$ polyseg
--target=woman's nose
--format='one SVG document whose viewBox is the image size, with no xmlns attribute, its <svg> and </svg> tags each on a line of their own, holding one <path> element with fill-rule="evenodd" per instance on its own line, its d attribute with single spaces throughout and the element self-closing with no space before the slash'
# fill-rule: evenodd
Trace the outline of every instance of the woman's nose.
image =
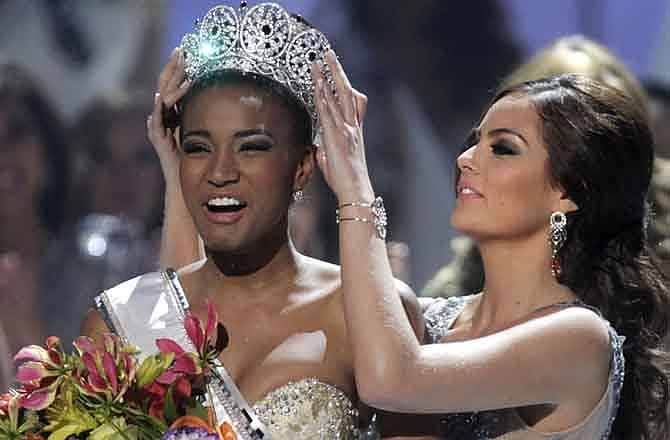
<svg viewBox="0 0 670 440">
<path fill-rule="evenodd" d="M 461 153 L 457 159 L 457 163 L 458 167 L 461 172 L 468 171 L 475 171 L 476 169 L 474 158 L 477 145 L 473 145 L 465 151 Z"/>
<path fill-rule="evenodd" d="M 223 186 L 229 184 L 238 182 L 240 177 L 239 164 L 234 152 L 222 148 L 217 150 L 210 164 L 208 172 L 208 181 L 215 186 Z"/>
</svg>

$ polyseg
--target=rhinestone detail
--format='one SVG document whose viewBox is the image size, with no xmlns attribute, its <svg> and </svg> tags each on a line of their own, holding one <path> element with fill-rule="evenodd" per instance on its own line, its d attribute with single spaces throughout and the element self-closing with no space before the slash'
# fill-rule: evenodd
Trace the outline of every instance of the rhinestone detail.
<svg viewBox="0 0 670 440">
<path fill-rule="evenodd" d="M 310 71 L 312 63 L 320 64 L 328 83 L 334 88 L 332 76 L 324 60 L 325 54 L 330 48 L 330 44 L 323 34 L 275 3 L 261 3 L 250 9 L 243 8 L 237 10 L 229 6 L 218 6 L 211 9 L 197 25 L 196 32 L 183 37 L 181 45 L 185 58 L 185 71 L 188 78 L 194 81 L 214 71 L 229 70 L 260 75 L 273 80 L 286 87 L 305 107 L 311 116 L 314 140 L 318 134 L 318 121 L 314 96 L 315 90 Z"/>
<path fill-rule="evenodd" d="M 357 423 L 358 417 L 358 412 L 345 394 L 334 386 L 322 382 L 315 378 L 307 378 L 299 381 L 289 383 L 268 393 L 265 397 L 253 406 L 254 412 L 270 431 L 273 440 L 308 440 L 321 439 L 325 440 L 338 439 L 358 439 Z"/>
<path fill-rule="evenodd" d="M 464 413 L 447 414 L 442 421 L 443 426 L 441 438 L 447 439 L 470 440 L 487 440 L 497 438 L 505 433 L 524 429 L 523 425 L 518 425 L 519 418 L 515 411 L 507 409 L 499 410 Z M 449 331 L 455 320 L 472 297 L 468 296 L 456 297 L 438 298 L 426 308 L 424 315 L 429 343 L 438 343 Z M 609 379 L 610 389 L 613 394 L 613 405 L 609 412 L 609 417 L 607 428 L 599 440 L 608 440 L 618 409 L 625 376 L 625 361 L 623 350 L 624 336 L 620 336 L 607 320 L 602 319 L 607 323 L 612 347 L 612 361 Z M 577 301 L 576 306 L 586 307 L 593 310 L 600 315 L 599 311 Z M 563 438 L 560 433 L 555 436 L 546 436 L 547 440 Z"/>
</svg>

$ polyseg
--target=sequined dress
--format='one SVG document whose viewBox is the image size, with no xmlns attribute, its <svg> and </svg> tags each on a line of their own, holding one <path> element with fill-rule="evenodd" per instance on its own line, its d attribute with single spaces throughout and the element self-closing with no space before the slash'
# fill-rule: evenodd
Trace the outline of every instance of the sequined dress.
<svg viewBox="0 0 670 440">
<path fill-rule="evenodd" d="M 124 342 L 138 346 L 145 357 L 156 352 L 155 339 L 169 337 L 186 348 L 190 344 L 182 324 L 185 311 L 190 307 L 174 271 L 146 274 L 125 282 L 104 292 L 96 298 L 96 305 L 105 318 L 107 325 L 121 337 Z M 357 411 L 347 395 L 337 388 L 314 378 L 305 378 L 294 382 L 290 382 L 270 392 L 248 409 L 263 422 L 271 440 L 358 439 L 357 420 Z M 268 439 L 268 435 L 260 437 L 248 437 Z"/>
<path fill-rule="evenodd" d="M 612 352 L 612 360 L 608 386 L 602 398 L 586 419 L 569 430 L 553 433 L 545 433 L 539 432 L 528 426 L 515 409 L 508 409 L 446 415 L 443 421 L 443 428 L 440 438 L 448 440 L 579 440 L 586 439 L 607 440 L 618 408 L 624 375 L 624 359 L 622 347 L 624 337 L 618 335 L 608 322 Z M 472 296 L 442 298 L 437 299 L 426 308 L 424 313 L 428 343 L 438 343 L 449 332 L 455 320 Z M 570 305 L 587 307 L 577 302 Z"/>
</svg>

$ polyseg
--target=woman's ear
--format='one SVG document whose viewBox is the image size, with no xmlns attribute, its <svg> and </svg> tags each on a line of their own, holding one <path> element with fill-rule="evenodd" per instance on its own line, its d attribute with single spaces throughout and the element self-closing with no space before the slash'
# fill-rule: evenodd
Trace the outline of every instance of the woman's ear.
<svg viewBox="0 0 670 440">
<path fill-rule="evenodd" d="M 299 159 L 294 177 L 293 189 L 296 190 L 303 189 L 308 184 L 311 179 L 314 169 L 316 158 L 316 148 L 314 145 L 310 145 L 305 148 L 302 155 Z"/>
<path fill-rule="evenodd" d="M 559 210 L 564 213 L 574 212 L 579 210 L 579 208 L 577 204 L 568 197 L 566 193 L 563 193 L 559 202 Z"/>
</svg>

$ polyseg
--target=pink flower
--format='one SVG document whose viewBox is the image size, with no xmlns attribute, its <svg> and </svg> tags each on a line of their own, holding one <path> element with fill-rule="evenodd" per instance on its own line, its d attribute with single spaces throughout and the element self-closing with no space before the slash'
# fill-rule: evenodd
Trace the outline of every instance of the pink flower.
<svg viewBox="0 0 670 440">
<path fill-rule="evenodd" d="M 77 338 L 74 345 L 80 354 L 81 363 L 74 373 L 75 384 L 82 393 L 92 396 L 103 396 L 112 401 L 120 401 L 133 382 L 137 368 L 135 361 L 121 345 L 120 339 L 116 335 L 106 334 L 104 338 L 104 350 L 99 350 L 90 338 L 82 337 Z"/>
<path fill-rule="evenodd" d="M 22 407 L 33 410 L 40 410 L 49 406 L 54 400 L 59 386 L 63 380 L 71 374 L 71 367 L 65 364 L 66 355 L 62 352 L 59 337 L 49 337 L 44 347 L 33 345 L 22 348 L 14 357 L 15 361 L 24 361 L 17 369 L 16 380 L 24 385 L 24 389 L 20 397 L 20 403 Z"/>
<path fill-rule="evenodd" d="M 42 347 L 36 345 L 32 345 L 22 348 L 14 357 L 14 361 L 32 361 L 46 363 L 50 365 L 55 365 L 50 356 L 48 350 Z"/>
<path fill-rule="evenodd" d="M 186 330 L 188 336 L 191 340 L 195 346 L 198 352 L 202 352 L 204 347 L 205 337 L 200 321 L 194 314 L 189 312 L 186 317 L 184 322 L 184 326 Z"/>
<path fill-rule="evenodd" d="M 55 399 L 59 386 L 62 381 L 62 378 L 61 378 L 47 386 L 44 386 L 22 395 L 20 401 L 21 407 L 31 410 L 38 411 L 49 407 Z"/>
<path fill-rule="evenodd" d="M 197 358 L 194 354 L 185 352 L 185 350 L 174 341 L 170 339 L 165 338 L 156 340 L 156 345 L 163 354 L 174 354 L 174 360 L 169 369 L 159 376 L 156 381 L 163 384 L 172 384 L 176 379 L 185 375 L 198 375 L 202 373 L 202 369 L 197 360 Z"/>
<path fill-rule="evenodd" d="M 207 302 L 208 312 L 207 323 L 203 331 L 203 326 L 200 320 L 193 313 L 189 312 L 184 321 L 184 325 L 187 335 L 194 345 L 200 357 L 201 362 L 206 365 L 214 361 L 227 345 L 229 340 L 227 332 L 225 328 L 218 320 L 218 315 L 214 304 L 208 300 Z"/>
<path fill-rule="evenodd" d="M 8 393 L 3 393 L 5 394 L 0 394 L 0 416 L 7 416 L 9 413 L 9 408 L 10 402 L 13 397 L 12 394 Z"/>
</svg>

